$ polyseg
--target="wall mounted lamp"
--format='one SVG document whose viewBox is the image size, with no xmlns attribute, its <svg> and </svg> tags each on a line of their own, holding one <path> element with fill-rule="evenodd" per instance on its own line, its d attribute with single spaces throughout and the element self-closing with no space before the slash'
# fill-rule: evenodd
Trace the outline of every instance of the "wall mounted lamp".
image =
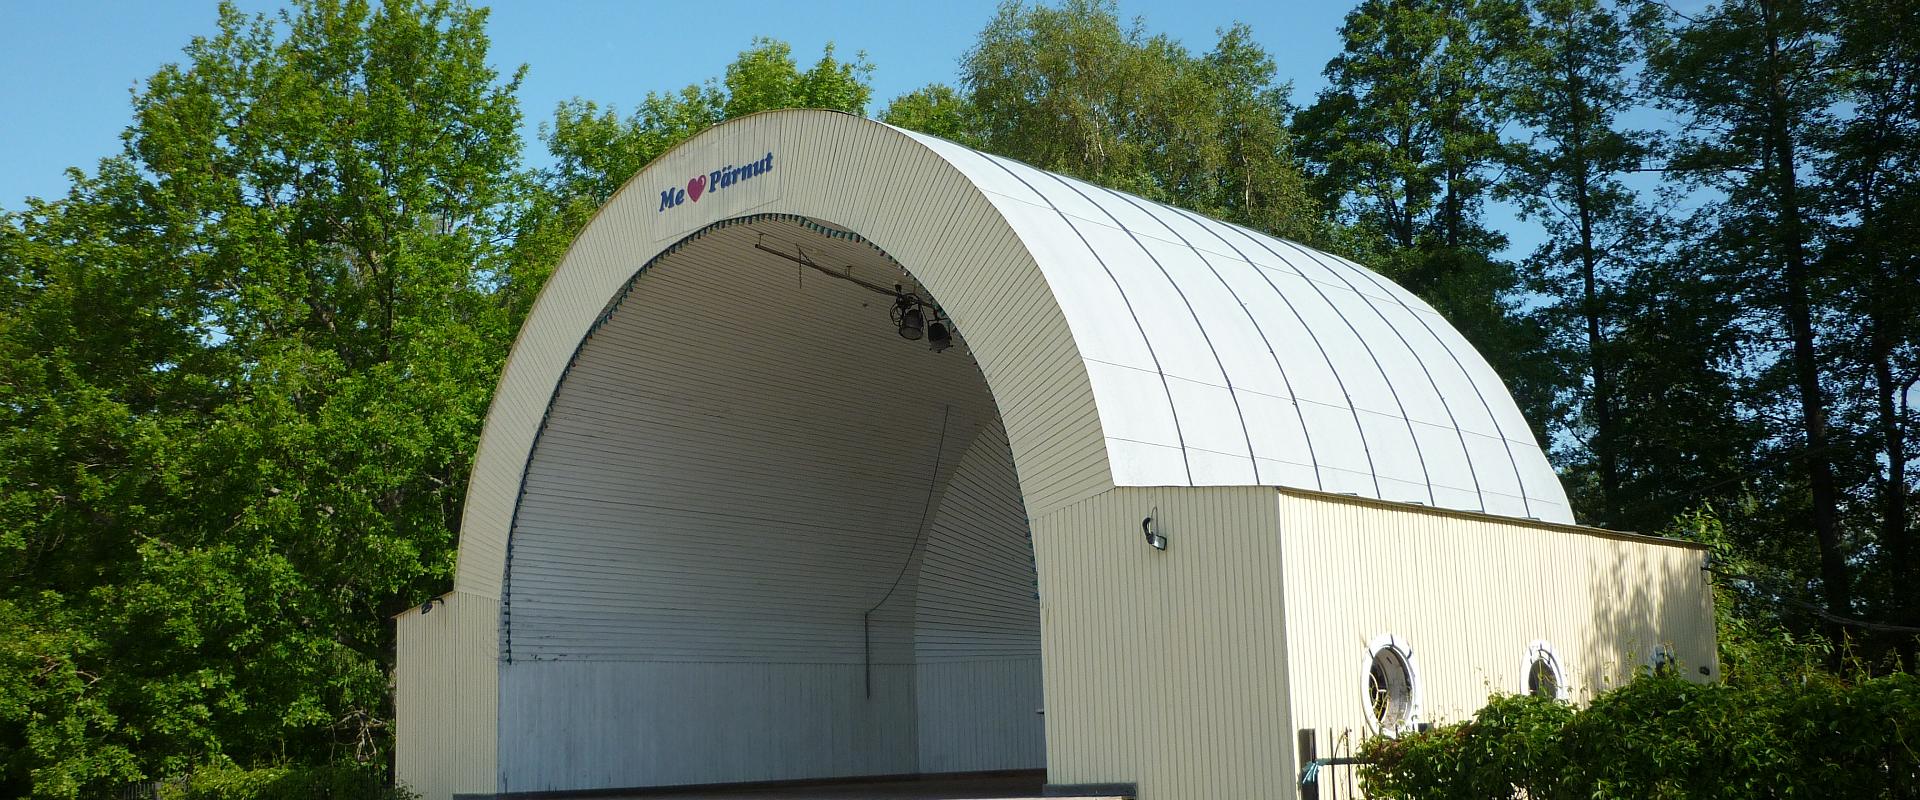
<svg viewBox="0 0 1920 800">
<path fill-rule="evenodd" d="M 1155 517 L 1157 510 L 1157 506 L 1151 514 L 1143 519 L 1142 528 L 1146 541 L 1153 549 L 1160 551 L 1166 551 L 1168 544 L 1168 540 L 1166 536 L 1158 532 Z"/>
</svg>

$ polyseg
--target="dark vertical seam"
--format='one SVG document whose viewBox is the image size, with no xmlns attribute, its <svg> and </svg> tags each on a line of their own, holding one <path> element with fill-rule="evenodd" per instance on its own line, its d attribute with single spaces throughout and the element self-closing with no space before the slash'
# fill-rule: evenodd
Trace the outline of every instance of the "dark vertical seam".
<svg viewBox="0 0 1920 800">
<path fill-rule="evenodd" d="M 1380 362 L 1372 347 L 1352 323 L 1328 297 L 1318 284 L 1257 237 L 1238 227 L 1229 225 L 1230 229 L 1254 242 L 1294 270 L 1346 326 L 1366 352 L 1385 383 L 1406 427 L 1422 472 L 1422 478 L 1428 489 L 1430 505 L 1438 505 L 1434 498 L 1431 475 L 1426 466 L 1423 452 L 1393 381 Z"/>
<path fill-rule="evenodd" d="M 1394 294 L 1393 288 L 1385 285 L 1385 279 L 1343 259 L 1336 257 L 1337 261 L 1357 273 L 1370 278 L 1400 305 L 1409 311 L 1442 349 L 1447 352 L 1481 403 L 1508 457 L 1515 476 L 1524 512 L 1530 517 L 1534 516 L 1531 510 L 1524 479 L 1518 464 L 1518 460 L 1512 449 L 1512 443 L 1505 435 L 1487 397 L 1455 351 L 1434 330 L 1419 311 Z"/>
<path fill-rule="evenodd" d="M 1204 223 L 1211 221 L 1196 214 L 1169 205 L 1164 207 L 1190 218 L 1196 218 L 1198 226 L 1217 238 L 1244 261 L 1272 288 L 1276 295 L 1295 317 L 1322 357 L 1335 381 L 1336 385 L 1349 407 L 1368 467 L 1368 475 L 1374 484 L 1376 498 L 1381 496 L 1378 472 L 1371 457 L 1371 449 L 1351 396 L 1346 390 L 1339 369 L 1334 363 L 1315 333 L 1286 294 L 1242 251 L 1230 242 L 1211 226 Z M 1321 466 L 1316 462 L 1316 477 Z M 1303 430 L 1306 426 L 1302 416 Z"/>
<path fill-rule="evenodd" d="M 1289 400 L 1293 406 L 1307 445 L 1309 460 L 1315 479 L 1316 489 L 1322 489 L 1323 485 L 1313 447 L 1311 434 L 1299 410 L 1299 402 L 1283 365 L 1266 334 L 1246 304 L 1208 259 L 1206 253 L 1198 248 L 1161 218 L 1139 202 L 1140 198 L 1101 186 L 1108 192 L 1129 202 L 1160 224 L 1196 254 L 1239 306 L 1272 358 L 1289 396 Z M 1259 480 L 1257 456 L 1255 462 L 1256 481 Z M 1252 444 L 1249 436 L 1249 453 L 1253 453 Z"/>
<path fill-rule="evenodd" d="M 1217 350 L 1213 345 L 1204 323 L 1195 311 L 1180 284 L 1134 232 L 1127 228 L 1112 212 L 1060 175 L 1049 172 L 1045 173 L 1096 207 L 1127 235 L 1163 276 L 1188 312 L 1214 360 L 1228 391 L 1246 443 L 1249 462 L 1253 469 L 1255 484 L 1260 483 L 1258 465 L 1254 457 L 1250 432 L 1243 411 L 1233 390 L 1232 381 Z"/>
<path fill-rule="evenodd" d="M 1097 251 L 1073 223 L 1071 218 L 1029 182 L 992 155 L 974 151 L 1024 185 L 1037 196 L 1065 222 L 1114 285 L 1138 330 L 1163 387 L 1170 415 L 1173 421 L 1181 455 L 1183 470 L 1187 476 L 1187 484 L 1192 485 L 1192 470 L 1188 460 L 1178 412 L 1175 406 L 1167 380 L 1151 341 L 1141 325 L 1138 316 L 1120 283 Z"/>
<path fill-rule="evenodd" d="M 1356 294 L 1395 336 L 1399 339 L 1420 368 L 1441 402 L 1450 424 L 1454 429 L 1469 469 L 1469 473 L 1481 511 L 1486 511 L 1485 497 L 1477 478 L 1472 456 L 1458 422 L 1452 411 L 1445 394 L 1438 385 L 1431 371 L 1401 331 L 1347 278 L 1328 267 L 1330 272 Z M 1313 250 L 1284 239 L 1275 239 L 1326 268 L 1327 264 Z M 1430 486 L 1432 480 L 1429 474 Z"/>
</svg>

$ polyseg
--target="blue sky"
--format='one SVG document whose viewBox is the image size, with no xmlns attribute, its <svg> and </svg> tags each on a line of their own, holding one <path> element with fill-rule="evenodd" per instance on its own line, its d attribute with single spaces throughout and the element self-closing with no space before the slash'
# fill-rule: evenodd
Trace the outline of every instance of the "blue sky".
<svg viewBox="0 0 1920 800">
<path fill-rule="evenodd" d="M 494 64 L 505 72 L 522 63 L 530 67 L 521 94 L 530 156 L 543 152 L 533 134 L 557 102 L 576 96 L 629 108 L 650 90 L 670 90 L 717 75 L 757 34 L 789 41 L 804 64 L 831 40 L 844 56 L 863 49 L 874 64 L 875 113 L 888 99 L 931 82 L 954 82 L 957 62 L 995 10 L 988 0 L 943 3 L 902 0 L 631 2 L 609 0 L 503 1 L 490 4 Z M 214 2 L 70 0 L 0 0 L 0 119 L 0 209 L 20 209 L 26 196 L 60 196 L 68 184 L 62 172 L 71 165 L 91 168 L 98 159 L 119 151 L 119 134 L 130 120 L 129 90 L 165 63 L 179 61 L 190 38 L 214 30 Z M 1227 2 L 1220 0 L 1124 0 L 1122 15 L 1145 17 L 1149 30 L 1172 34 L 1197 52 L 1211 47 L 1216 29 L 1240 20 L 1248 23 L 1304 97 L 1321 85 L 1320 70 L 1338 48 L 1336 30 L 1347 8 L 1344 4 Z M 270 11 L 282 5 L 271 0 L 238 0 L 244 11 Z"/>
<path fill-rule="evenodd" d="M 492 62 L 504 74 L 524 63 L 529 69 L 520 94 L 529 164 L 546 163 L 536 130 L 558 102 L 576 96 L 629 109 L 649 91 L 672 90 L 716 76 L 758 34 L 789 41 L 804 65 L 832 41 L 844 57 L 863 50 L 873 64 L 874 114 L 891 98 L 932 82 L 954 83 L 958 61 L 996 9 L 993 1 L 919 2 L 912 0 L 816 0 L 812 2 L 721 0 L 678 2 L 599 0 L 501 0 L 491 5 Z M 130 120 L 130 90 L 164 64 L 179 61 L 190 38 L 214 30 L 215 2 L 104 0 L 0 0 L 0 122 L 0 210 L 19 210 L 28 196 L 58 197 L 68 186 L 63 170 L 76 166 L 91 170 L 99 158 L 119 152 L 119 136 Z M 1219 28 L 1244 21 L 1275 60 L 1279 77 L 1294 83 L 1296 103 L 1306 104 L 1325 83 L 1320 71 L 1339 48 L 1337 30 L 1350 4 L 1339 2 L 1235 2 L 1231 0 L 1119 0 L 1122 16 L 1143 18 L 1149 31 L 1168 34 L 1198 53 L 1210 48 Z M 1542 238 L 1537 226 L 1514 219 L 1508 208 L 1491 208 L 1491 222 L 1512 238 L 1508 256 L 1523 256 Z M 235 0 L 242 10 L 271 12 L 284 5 L 276 0 Z"/>
</svg>

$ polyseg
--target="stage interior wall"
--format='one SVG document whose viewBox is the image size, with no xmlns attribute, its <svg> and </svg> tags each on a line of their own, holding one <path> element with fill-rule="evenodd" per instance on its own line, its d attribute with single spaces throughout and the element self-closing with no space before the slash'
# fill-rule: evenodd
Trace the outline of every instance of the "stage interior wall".
<svg viewBox="0 0 1920 800">
<path fill-rule="evenodd" d="M 499 766 L 503 791 L 530 791 L 1038 768 L 1044 766 L 1038 598 L 1028 525 L 1010 449 L 990 392 L 960 336 L 945 353 L 899 337 L 888 314 L 891 298 L 769 252 L 790 255 L 875 286 L 916 288 L 909 274 L 872 246 L 815 220 L 760 216 L 711 228 L 648 265 L 582 346 L 562 381 L 534 449 L 514 520 L 502 606 Z"/>
</svg>

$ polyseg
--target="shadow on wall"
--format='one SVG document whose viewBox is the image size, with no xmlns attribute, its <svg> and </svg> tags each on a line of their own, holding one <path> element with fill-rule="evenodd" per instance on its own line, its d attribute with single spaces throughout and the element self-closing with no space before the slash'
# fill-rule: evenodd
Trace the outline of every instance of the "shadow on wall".
<svg viewBox="0 0 1920 800">
<path fill-rule="evenodd" d="M 1719 679 L 1709 576 L 1703 569 L 1705 553 L 1699 550 L 1621 542 L 1613 549 L 1618 556 L 1604 569 L 1592 569 L 1588 596 L 1593 618 L 1579 653 L 1608 655 L 1599 662 L 1580 666 L 1580 682 L 1574 698 L 1582 703 L 1654 669 L 1674 669 L 1696 682 Z"/>
</svg>

